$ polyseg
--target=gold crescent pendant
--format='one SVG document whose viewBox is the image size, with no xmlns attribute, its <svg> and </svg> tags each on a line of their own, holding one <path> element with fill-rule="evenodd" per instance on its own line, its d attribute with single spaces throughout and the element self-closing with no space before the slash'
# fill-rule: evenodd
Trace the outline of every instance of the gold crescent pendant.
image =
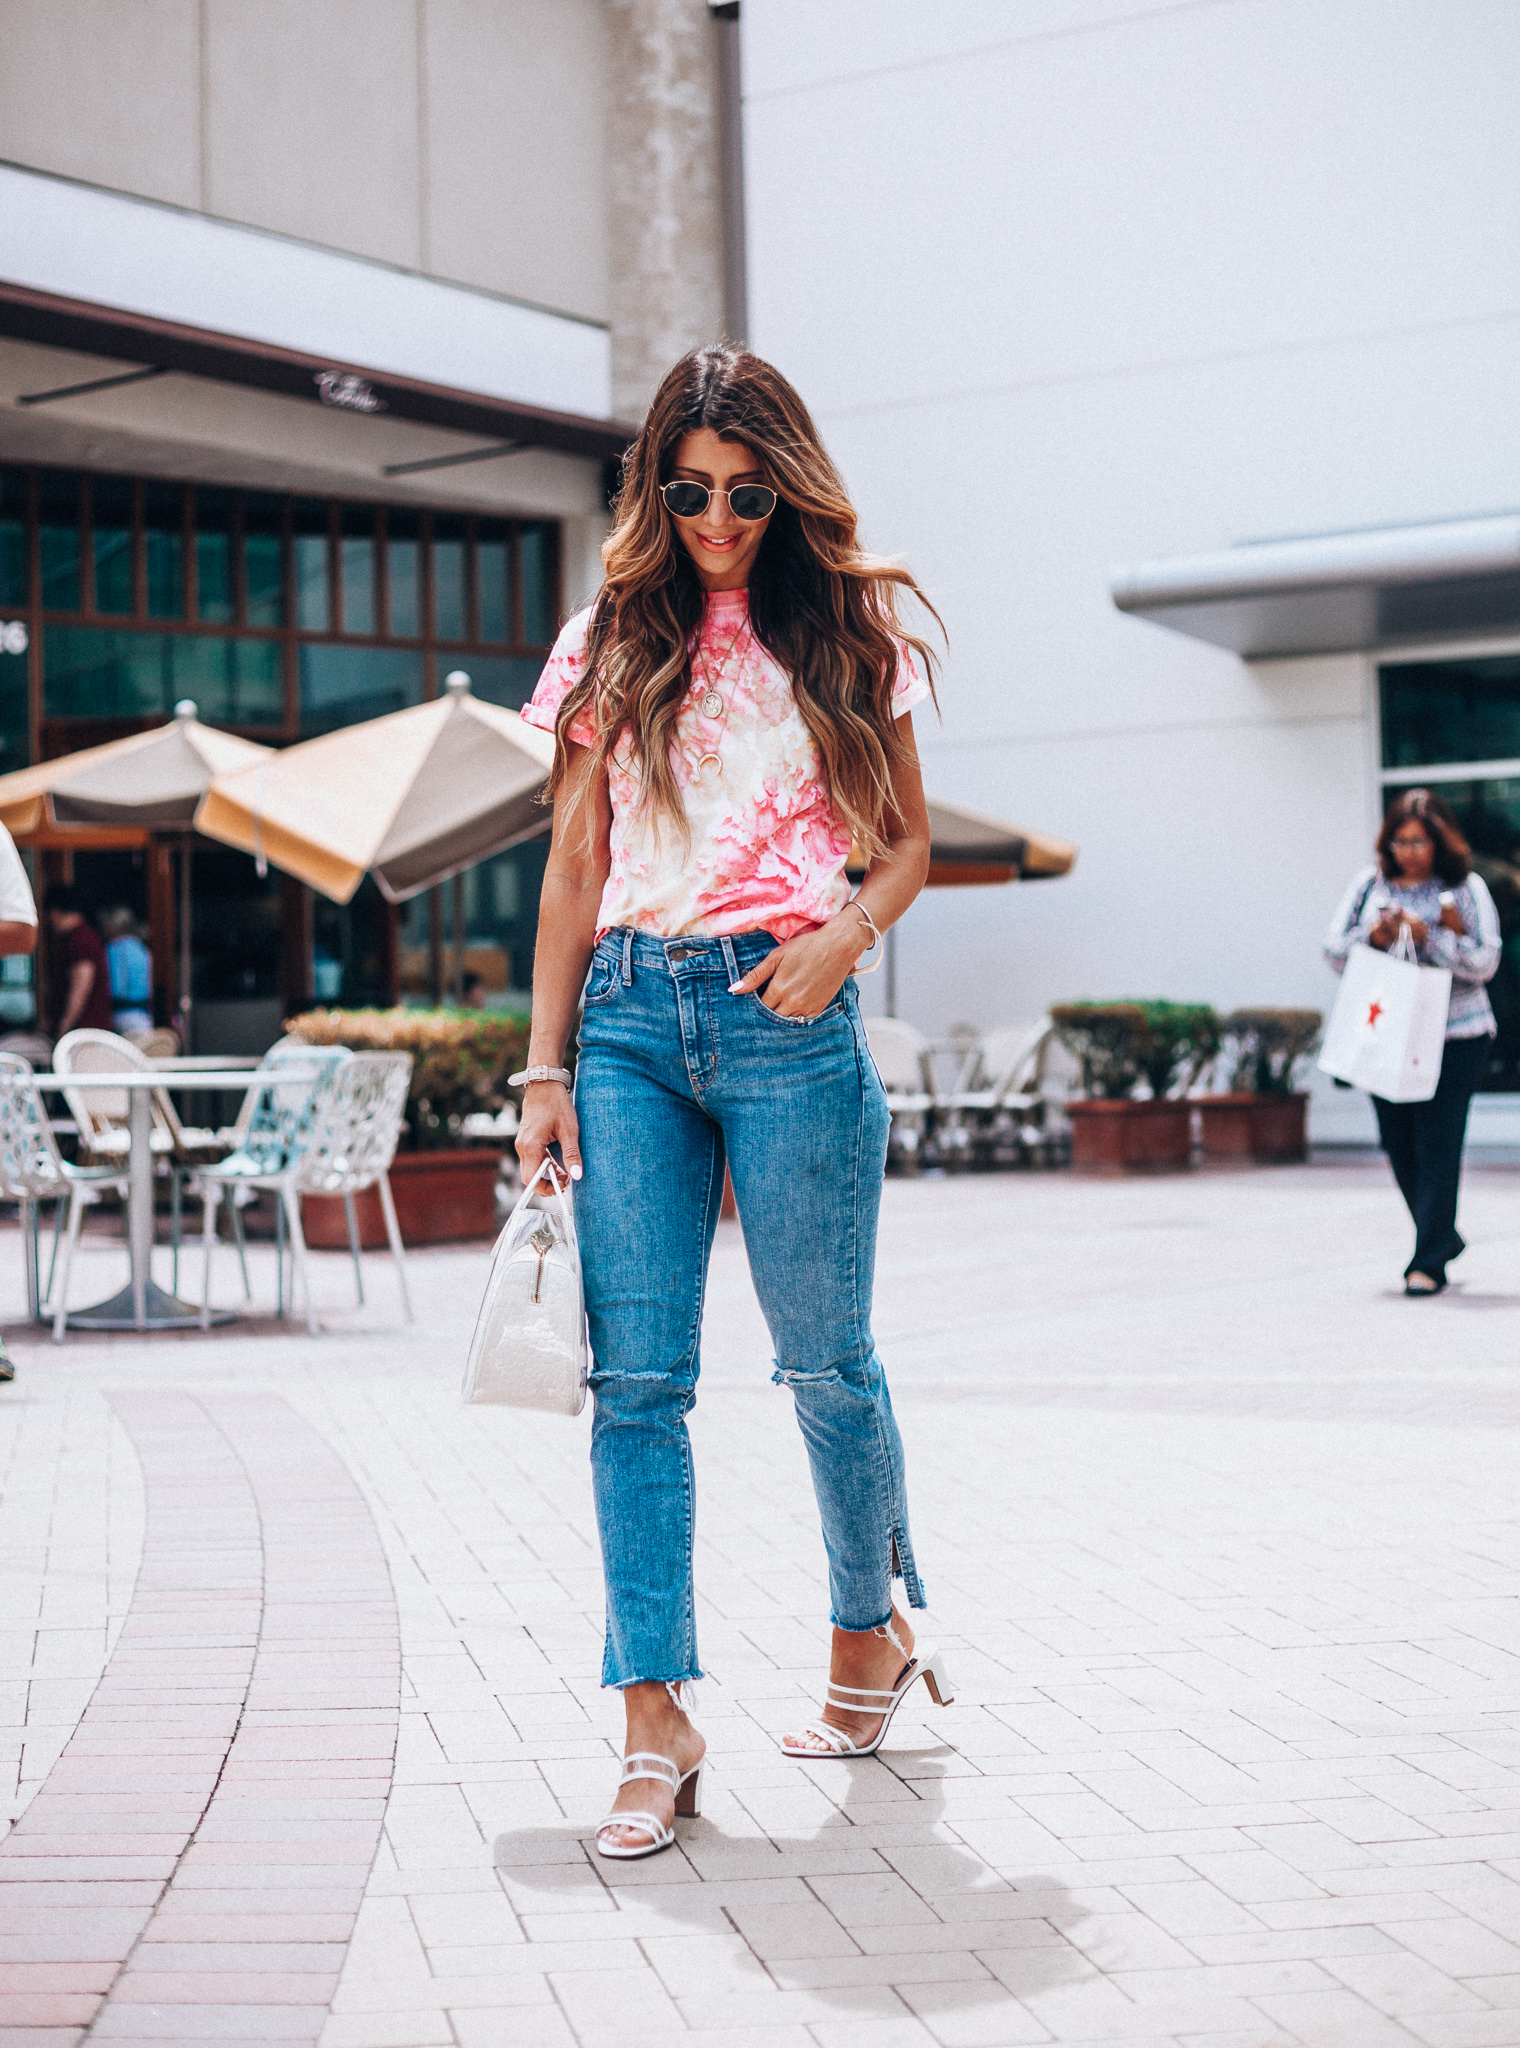
<svg viewBox="0 0 1520 2048">
<path fill-rule="evenodd" d="M 706 752 L 699 756 L 697 764 L 697 774 L 701 777 L 709 761 L 721 772 L 722 766 L 720 756 L 714 752 Z"/>
</svg>

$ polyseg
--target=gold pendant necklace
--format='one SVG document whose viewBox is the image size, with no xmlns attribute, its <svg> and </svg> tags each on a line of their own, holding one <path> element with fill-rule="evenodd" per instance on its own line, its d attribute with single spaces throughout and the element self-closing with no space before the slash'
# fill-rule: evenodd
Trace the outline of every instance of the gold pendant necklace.
<svg viewBox="0 0 1520 2048">
<path fill-rule="evenodd" d="M 723 727 L 718 735 L 720 743 L 726 726 L 728 705 L 716 686 L 702 646 L 700 631 L 696 654 L 706 685 L 698 704 L 700 714 L 710 719 L 723 718 Z M 719 663 L 719 675 L 724 676 L 728 664 L 750 623 L 746 614 Z M 695 774 L 700 779 L 709 761 L 722 772 L 722 762 L 719 753 L 714 748 L 703 752 L 697 758 Z"/>
</svg>

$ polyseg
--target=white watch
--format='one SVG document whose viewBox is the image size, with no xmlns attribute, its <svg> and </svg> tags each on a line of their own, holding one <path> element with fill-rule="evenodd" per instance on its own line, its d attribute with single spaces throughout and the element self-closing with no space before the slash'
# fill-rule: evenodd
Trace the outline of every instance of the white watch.
<svg viewBox="0 0 1520 2048">
<path fill-rule="evenodd" d="M 568 1087 L 573 1079 L 571 1071 L 563 1067 L 546 1065 L 535 1065 L 508 1076 L 508 1086 L 548 1081 L 556 1081 Z"/>
</svg>

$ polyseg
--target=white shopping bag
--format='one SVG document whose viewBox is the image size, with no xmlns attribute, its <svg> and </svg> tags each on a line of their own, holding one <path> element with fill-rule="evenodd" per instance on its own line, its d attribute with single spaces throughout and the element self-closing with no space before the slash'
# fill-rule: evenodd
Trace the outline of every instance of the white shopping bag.
<svg viewBox="0 0 1520 2048">
<path fill-rule="evenodd" d="M 1441 1071 L 1451 982 L 1449 970 L 1418 965 L 1408 942 L 1407 926 L 1395 947 L 1386 953 L 1358 943 L 1351 948 L 1318 1063 L 1321 1070 L 1391 1102 L 1428 1101 L 1435 1093 Z"/>
</svg>

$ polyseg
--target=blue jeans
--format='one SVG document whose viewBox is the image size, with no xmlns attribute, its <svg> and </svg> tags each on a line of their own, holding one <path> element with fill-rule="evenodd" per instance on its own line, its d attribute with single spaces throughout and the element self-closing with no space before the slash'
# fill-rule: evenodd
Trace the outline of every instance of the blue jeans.
<svg viewBox="0 0 1520 2048">
<path fill-rule="evenodd" d="M 893 1573 L 902 1575 L 911 1605 L 924 1605 L 909 1540 L 901 1442 L 870 1328 L 875 1239 L 890 1113 L 868 1050 L 852 981 L 813 1023 L 787 1020 L 728 987 L 775 947 L 768 933 L 664 941 L 618 929 L 597 943 L 585 996 L 575 1088 L 585 1172 L 574 1194 L 594 1366 L 593 1483 L 604 1564 L 608 1618 L 603 1683 L 614 1686 L 699 1677 L 693 1589 L 694 1479 L 685 1417 L 695 1403 L 701 1307 L 728 1163 L 756 1290 L 776 1349 L 775 1382 L 790 1388 L 808 1453 L 828 1559 L 833 1622 L 846 1630 L 870 1630 L 889 1618 Z"/>
</svg>

